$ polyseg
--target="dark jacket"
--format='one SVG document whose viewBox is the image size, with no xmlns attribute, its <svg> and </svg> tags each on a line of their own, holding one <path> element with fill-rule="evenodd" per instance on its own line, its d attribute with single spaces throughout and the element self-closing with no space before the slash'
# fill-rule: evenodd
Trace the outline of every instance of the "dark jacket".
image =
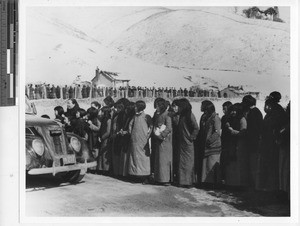
<svg viewBox="0 0 300 226">
<path fill-rule="evenodd" d="M 219 154 L 221 150 L 221 138 L 220 134 L 221 126 L 221 121 L 217 113 L 212 113 L 212 115 L 208 117 L 204 116 L 201 118 L 200 127 L 202 127 L 203 131 L 203 135 L 202 139 L 204 139 L 204 157 L 215 154 Z"/>
</svg>

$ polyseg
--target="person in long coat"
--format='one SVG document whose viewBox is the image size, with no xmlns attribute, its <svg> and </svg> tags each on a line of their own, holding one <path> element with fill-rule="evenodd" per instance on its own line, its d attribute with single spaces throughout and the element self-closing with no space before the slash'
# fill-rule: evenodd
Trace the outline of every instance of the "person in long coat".
<svg viewBox="0 0 300 226">
<path fill-rule="evenodd" d="M 153 119 L 154 130 L 153 137 L 153 141 L 155 151 L 154 172 L 154 180 L 156 183 L 165 184 L 172 182 L 172 177 L 173 173 L 172 166 L 172 122 L 167 110 L 167 104 L 165 100 L 161 99 L 156 102 L 156 116 L 154 121 Z"/>
<path fill-rule="evenodd" d="M 135 109 L 134 111 L 135 105 L 135 103 L 134 102 L 130 102 L 125 108 L 125 122 L 119 133 L 120 133 L 121 137 L 120 142 L 121 140 L 121 147 L 120 166 L 120 175 L 124 177 L 128 176 L 128 172 L 129 154 L 130 137 L 129 130 L 129 124 L 130 122 L 133 118 L 135 114 Z"/>
<path fill-rule="evenodd" d="M 257 190 L 272 191 L 279 191 L 279 151 L 280 147 L 277 141 L 280 130 L 282 126 L 285 121 L 285 115 L 284 110 L 282 111 L 277 102 L 272 99 L 268 99 L 265 101 L 265 105 L 264 109 L 266 113 L 263 121 L 262 134 L 262 142 L 260 147 L 259 160 L 258 180 L 257 185 Z"/>
<path fill-rule="evenodd" d="M 88 130 L 88 141 L 89 147 L 93 154 L 95 158 L 96 159 L 97 159 L 99 151 L 99 147 L 98 136 L 101 124 L 97 117 L 98 115 L 98 110 L 92 107 L 90 107 L 87 111 L 87 121 L 89 129 Z"/>
<path fill-rule="evenodd" d="M 246 135 L 247 127 L 247 123 L 246 119 L 244 115 L 244 111 L 243 107 L 241 103 L 236 103 L 230 107 L 230 117 L 226 125 L 226 129 L 228 129 L 231 135 L 230 139 L 229 156 L 229 161 L 227 165 L 226 164 L 226 169 L 225 184 L 230 187 L 245 189 L 249 184 L 249 180 L 248 157 Z"/>
<path fill-rule="evenodd" d="M 225 101 L 222 106 L 224 115 L 222 116 L 221 121 L 221 145 L 222 149 L 220 157 L 220 170 L 221 182 L 224 183 L 225 183 L 225 172 L 226 166 L 228 162 L 228 154 L 230 146 L 230 135 L 231 137 L 230 131 L 226 128 L 226 124 L 228 121 L 229 116 L 230 118 L 229 109 L 231 105 L 232 107 L 232 103 L 229 101 Z"/>
<path fill-rule="evenodd" d="M 279 134 L 278 143 L 280 148 L 279 149 L 279 190 L 285 192 L 287 196 L 288 197 L 285 198 L 290 199 L 290 103 L 289 103 L 286 108 L 286 115 L 287 119 L 285 124 L 281 127 Z M 283 197 L 284 199 L 284 195 L 283 193 Z"/>
<path fill-rule="evenodd" d="M 279 194 L 279 198 L 283 198 L 283 201 L 289 198 L 290 186 L 290 102 L 285 111 L 279 103 L 281 99 L 281 95 L 278 91 L 274 91 L 269 94 L 268 99 L 271 99 L 273 102 L 273 113 L 274 117 L 278 118 L 277 122 L 278 124 L 274 129 L 275 141 L 279 148 L 279 189 L 280 193 Z"/>
<path fill-rule="evenodd" d="M 201 111 L 205 113 L 201 116 L 200 125 L 200 132 L 201 136 L 200 138 L 204 143 L 203 147 L 204 149 L 204 154 L 202 162 L 202 170 L 201 183 L 208 183 L 217 184 L 220 177 L 219 174 L 220 163 L 221 143 L 221 121 L 218 115 L 215 111 L 215 105 L 210 101 L 204 100 L 201 105 Z M 195 160 L 199 162 L 199 159 Z"/>
<path fill-rule="evenodd" d="M 105 106 L 101 108 L 100 113 L 100 121 L 101 125 L 100 127 L 99 136 L 100 148 L 97 161 L 97 168 L 98 172 L 104 174 L 108 174 L 110 170 L 111 164 L 111 149 L 110 147 L 111 145 L 109 141 L 110 136 L 111 132 L 111 117 L 110 113 L 111 111 L 110 107 L 106 106 Z"/>
<path fill-rule="evenodd" d="M 112 151 L 113 171 L 114 175 L 118 177 L 126 175 L 124 166 L 126 159 L 126 154 L 122 151 L 125 146 L 124 142 L 125 142 L 123 130 L 124 127 L 126 122 L 126 114 L 125 110 L 126 106 L 131 102 L 129 100 L 125 98 L 121 98 L 116 102 L 115 107 L 116 111 L 112 121 L 112 134 L 113 142 Z"/>
<path fill-rule="evenodd" d="M 249 185 L 252 190 L 256 187 L 257 178 L 258 162 L 258 157 L 259 145 L 261 141 L 262 126 L 263 122 L 263 117 L 261 112 L 256 106 L 255 108 L 256 103 L 256 99 L 250 95 L 247 95 L 243 97 L 242 103 L 243 105 L 246 109 L 247 131 L 246 135 L 246 139 L 248 151 L 247 150 L 249 159 L 247 161 L 249 165 Z"/>
<path fill-rule="evenodd" d="M 150 149 L 148 141 L 152 132 L 153 125 L 152 124 L 152 120 L 150 116 L 145 114 L 144 111 L 146 105 L 144 101 L 136 101 L 135 111 L 136 113 L 129 125 L 129 133 L 131 137 L 129 152 L 129 164 L 128 173 L 132 176 L 139 177 L 142 181 L 147 182 L 148 178 L 150 175 Z"/>
<path fill-rule="evenodd" d="M 56 94 L 56 98 L 59 99 L 61 98 L 61 87 L 57 85 L 55 89 Z"/>
<path fill-rule="evenodd" d="M 67 87 L 67 86 L 66 84 L 63 88 L 62 86 L 62 91 L 63 99 L 66 99 Z"/>
<path fill-rule="evenodd" d="M 119 176 L 121 175 L 120 168 L 120 163 L 122 144 L 121 139 L 122 141 L 122 136 L 120 133 L 120 131 L 123 126 L 124 121 L 125 107 L 123 103 L 117 102 L 114 104 L 115 114 L 113 115 L 112 122 L 111 136 L 112 140 L 112 159 L 113 175 L 115 176 Z"/>
<path fill-rule="evenodd" d="M 154 130 L 151 135 L 151 140 L 150 138 L 151 146 L 151 154 L 150 159 L 151 175 L 151 180 L 154 180 L 154 176 L 155 160 L 155 153 L 156 149 L 155 147 L 155 143 L 154 143 L 156 139 L 154 133 L 153 134 Z M 156 106 L 157 101 L 164 101 L 164 99 L 160 97 L 159 97 L 154 100 L 153 106 L 156 110 Z M 160 114 L 157 114 L 157 111 L 155 111 L 152 118 L 153 123 L 156 119 L 156 117 Z"/>
<path fill-rule="evenodd" d="M 191 187 L 194 182 L 194 142 L 198 133 L 199 129 L 196 119 L 194 115 L 191 110 L 192 110 L 192 106 L 186 98 L 181 98 L 178 103 L 180 117 L 178 127 L 178 144 L 179 148 L 178 179 L 178 186 Z"/>
<path fill-rule="evenodd" d="M 171 107 L 169 113 L 170 118 L 171 116 L 172 124 L 172 143 L 173 153 L 172 151 L 173 159 L 172 158 L 173 165 L 173 180 L 174 184 L 178 184 L 178 167 L 179 159 L 178 132 L 179 117 L 180 118 L 178 111 L 178 99 L 176 99 L 172 102 Z"/>
<path fill-rule="evenodd" d="M 69 86 L 68 91 L 69 95 L 68 95 L 70 99 L 73 98 L 74 98 L 74 88 L 71 86 Z"/>
</svg>

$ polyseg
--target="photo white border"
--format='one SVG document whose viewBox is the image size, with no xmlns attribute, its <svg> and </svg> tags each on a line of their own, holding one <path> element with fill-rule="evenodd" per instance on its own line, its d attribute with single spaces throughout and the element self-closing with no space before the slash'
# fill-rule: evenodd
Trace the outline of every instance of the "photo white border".
<svg viewBox="0 0 300 226">
<path fill-rule="evenodd" d="M 19 30 L 20 34 L 19 41 L 19 57 L 20 61 L 19 80 L 20 94 L 25 93 L 25 89 L 26 67 L 25 63 L 26 43 L 26 8 L 33 6 L 124 6 L 248 6 L 267 6 L 271 5 L 284 6 L 291 6 L 290 18 L 291 30 L 291 43 L 290 47 L 291 53 L 291 88 L 292 116 L 291 159 L 291 178 L 299 178 L 299 153 L 298 155 L 299 147 L 298 138 L 299 120 L 298 122 L 299 110 L 298 106 L 299 100 L 299 92 L 298 94 L 299 82 L 298 78 L 299 48 L 298 44 L 299 6 L 297 0 L 280 0 L 272 1 L 268 0 L 260 1 L 202 1 L 191 0 L 181 1 L 177 0 L 173 1 L 162 1 L 128 0 L 124 1 L 118 0 L 114 1 L 110 0 L 90 0 L 86 1 L 80 0 L 20 0 L 19 15 Z M 25 189 L 25 152 L 22 151 L 25 146 L 25 111 L 25 97 L 21 94 L 19 100 L 19 151 L 20 155 L 16 156 L 19 161 L 20 178 L 19 195 L 20 196 L 18 208 L 20 210 L 17 224 L 45 223 L 49 224 L 58 223 L 65 225 L 68 223 L 77 223 L 82 225 L 82 223 L 95 224 L 97 223 L 108 224 L 114 223 L 119 224 L 130 223 L 130 225 L 142 223 L 148 225 L 155 223 L 164 224 L 209 224 L 229 223 L 250 224 L 257 223 L 265 225 L 278 225 L 287 224 L 294 225 L 299 222 L 299 180 L 291 180 L 291 209 L 291 217 L 247 217 L 243 218 L 235 217 L 224 217 L 220 218 L 210 217 L 188 217 L 184 218 L 178 217 L 163 218 L 153 217 L 79 217 L 26 217 L 25 212 L 26 193 Z"/>
</svg>

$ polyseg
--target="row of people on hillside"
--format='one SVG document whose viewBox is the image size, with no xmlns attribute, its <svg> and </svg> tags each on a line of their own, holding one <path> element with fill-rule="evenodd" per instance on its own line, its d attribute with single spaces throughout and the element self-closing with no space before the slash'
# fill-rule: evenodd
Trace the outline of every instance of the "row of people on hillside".
<svg viewBox="0 0 300 226">
<path fill-rule="evenodd" d="M 69 99 L 76 98 L 74 99 L 90 98 L 90 97 L 94 98 L 110 96 L 115 97 L 135 97 L 139 98 L 154 97 L 167 97 L 171 98 L 178 97 L 217 97 L 221 98 L 221 92 L 218 90 L 212 90 L 196 88 L 184 89 L 181 88 L 177 89 L 173 87 L 171 88 L 162 88 L 133 86 L 113 88 L 114 87 L 101 87 L 85 85 L 80 85 L 78 84 L 70 86 L 56 86 L 48 84 L 38 84 L 36 85 L 30 84 L 25 87 L 25 91 L 30 100 L 37 99 Z"/>
<path fill-rule="evenodd" d="M 264 119 L 259 109 L 255 107 L 256 99 L 249 95 L 244 97 L 242 103 L 224 102 L 223 107 L 224 115 L 221 120 L 216 112 L 214 104 L 208 100 L 202 101 L 201 106 L 202 115 L 198 125 L 190 103 L 186 98 L 175 99 L 171 105 L 164 98 L 157 98 L 154 103 L 155 112 L 152 118 L 144 112 L 146 105 L 144 101 L 131 102 L 125 98 L 121 98 L 115 103 L 111 97 L 105 98 L 103 107 L 97 102 L 93 102 L 87 111 L 80 108 L 75 99 L 69 99 L 66 112 L 59 106 L 55 108 L 56 118 L 64 124 L 67 131 L 72 131 L 87 140 L 98 161 L 97 168 L 99 172 L 121 177 L 132 176 L 146 182 L 153 181 L 159 184 L 165 184 L 174 183 L 180 186 L 190 187 L 195 184 L 202 185 L 209 184 L 216 185 L 222 182 L 229 186 L 267 190 L 280 190 L 289 191 L 289 106 L 284 110 L 278 103 L 281 98 L 279 92 L 272 92 L 265 102 L 265 109 L 266 115 Z"/>
<path fill-rule="evenodd" d="M 90 96 L 91 87 L 86 85 L 81 85 L 77 84 L 72 86 L 56 86 L 48 84 L 38 84 L 36 85 L 30 84 L 25 87 L 25 93 L 27 94 L 28 98 L 32 100 L 35 99 L 61 99 L 59 98 L 65 99 L 74 98 L 78 99 L 91 97 Z"/>
</svg>

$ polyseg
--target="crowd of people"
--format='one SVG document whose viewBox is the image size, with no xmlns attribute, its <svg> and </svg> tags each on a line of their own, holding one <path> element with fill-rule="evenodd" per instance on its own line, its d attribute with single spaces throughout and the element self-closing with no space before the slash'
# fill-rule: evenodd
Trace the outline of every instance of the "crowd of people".
<svg viewBox="0 0 300 226">
<path fill-rule="evenodd" d="M 86 85 L 74 84 L 70 86 L 58 86 L 47 84 L 30 84 L 25 87 L 25 91 L 27 95 L 30 100 L 39 99 L 69 99 L 73 98 L 77 99 L 88 98 L 94 98 L 110 96 L 117 98 L 123 97 L 128 98 L 132 97 L 141 98 L 146 98 L 161 97 L 165 98 L 184 97 L 221 97 L 220 91 L 213 89 L 207 90 L 209 89 L 191 88 L 189 89 L 185 88 L 181 88 L 177 89 L 174 87 L 150 87 L 132 86 L 124 87 L 122 86 L 117 88 L 115 87 L 102 87 L 94 85 L 95 86 Z"/>
<path fill-rule="evenodd" d="M 284 109 L 279 103 L 281 97 L 280 93 L 275 91 L 268 96 L 265 102 L 264 110 L 266 114 L 264 118 L 261 112 L 256 106 L 256 99 L 250 95 L 244 96 L 241 103 L 233 103 L 226 101 L 223 105 L 223 111 L 224 115 L 220 118 L 213 103 L 208 100 L 202 101 L 201 106 L 202 115 L 199 124 L 197 122 L 188 99 L 184 98 L 175 99 L 172 103 L 161 97 L 155 98 L 154 105 L 155 112 L 152 117 L 144 113 L 147 104 L 142 100 L 132 102 L 124 97 L 115 102 L 111 96 L 107 96 L 104 100 L 103 106 L 96 101 L 92 102 L 90 108 L 85 110 L 80 107 L 75 99 L 68 99 L 66 112 L 60 105 L 54 108 L 56 119 L 64 126 L 66 131 L 70 131 L 86 139 L 97 161 L 96 173 L 113 176 L 119 178 L 125 178 L 143 183 L 152 183 L 162 185 L 174 185 L 182 187 L 223 185 L 232 188 L 249 189 L 267 191 L 282 191 L 289 195 L 290 175 L 290 104 Z"/>
</svg>

